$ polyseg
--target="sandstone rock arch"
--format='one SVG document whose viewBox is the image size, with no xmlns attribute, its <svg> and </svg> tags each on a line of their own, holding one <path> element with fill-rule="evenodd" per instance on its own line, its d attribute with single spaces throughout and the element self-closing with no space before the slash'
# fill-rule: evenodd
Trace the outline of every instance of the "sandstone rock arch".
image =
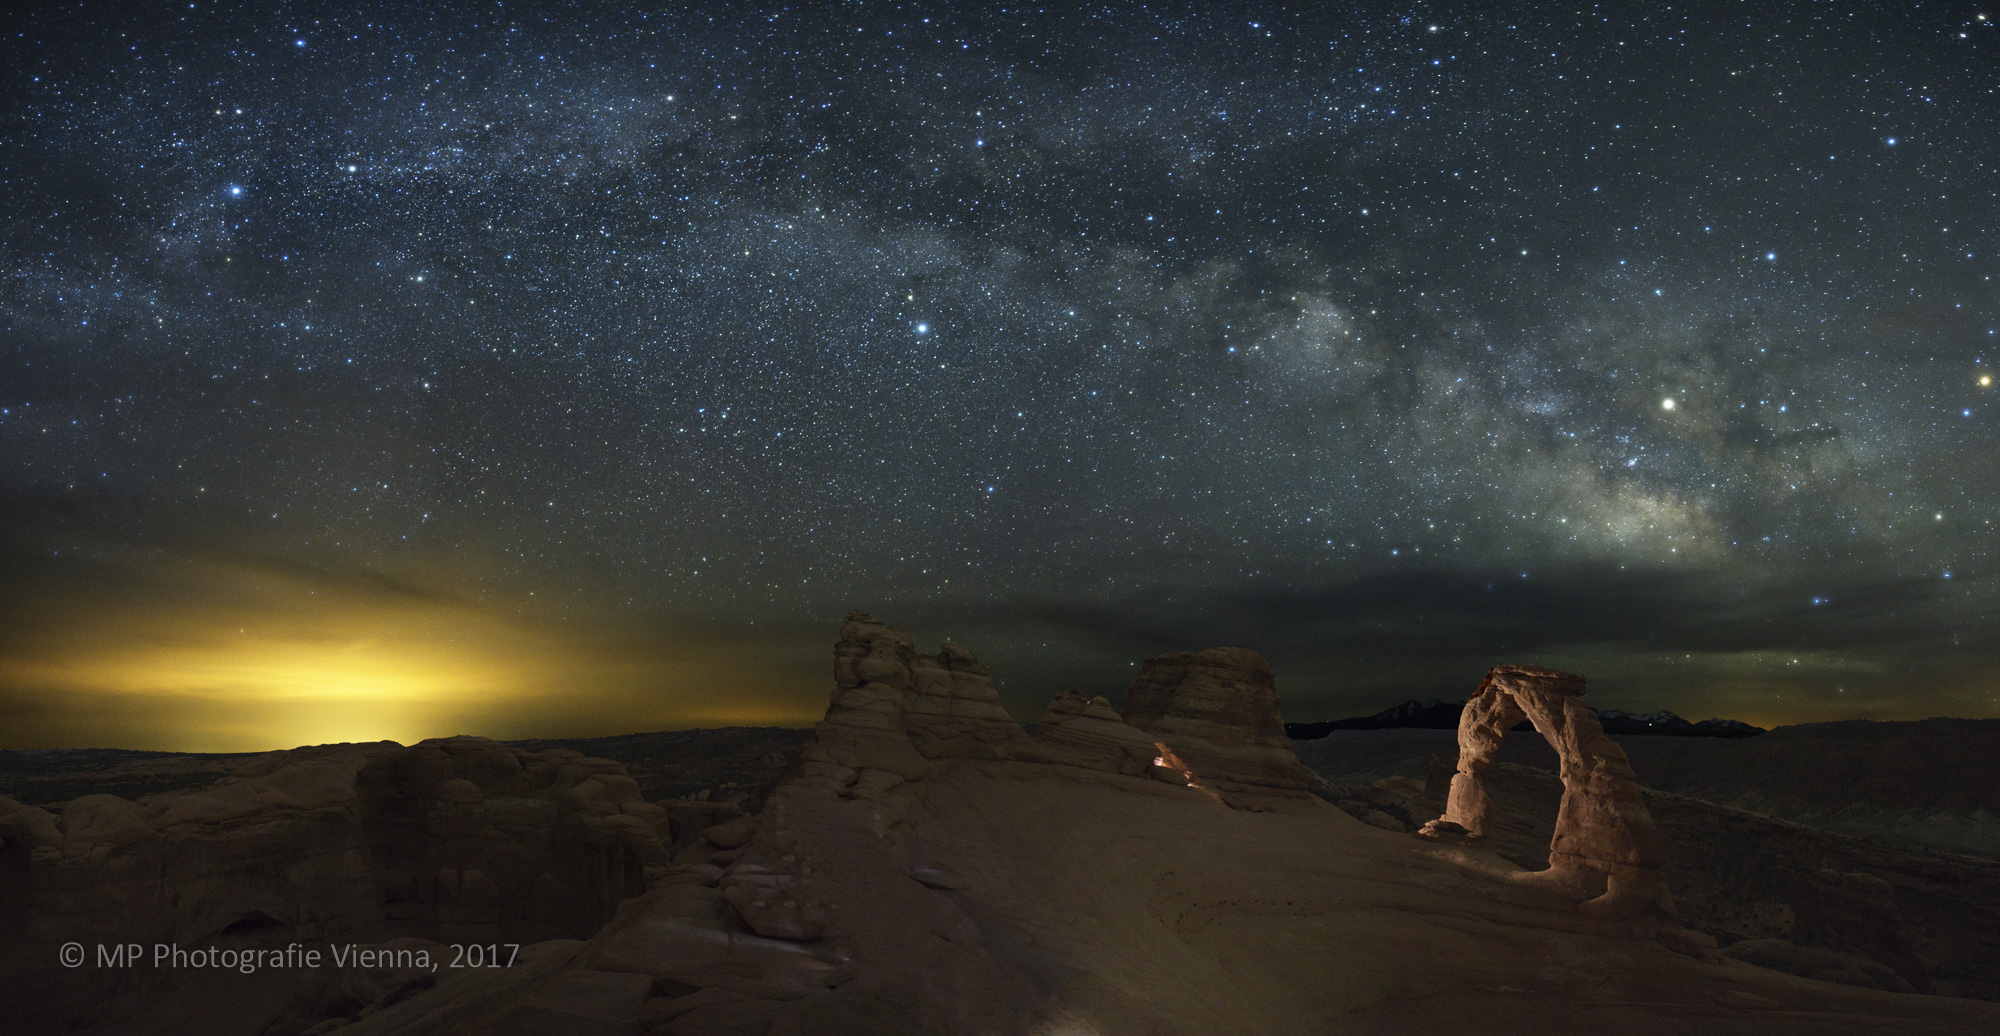
<svg viewBox="0 0 2000 1036">
<path fill-rule="evenodd" d="M 1456 826 L 1473 839 L 1484 838 L 1495 812 L 1479 776 L 1491 765 L 1508 730 L 1526 718 L 1558 753 L 1564 790 L 1546 870 L 1520 875 L 1523 882 L 1542 885 L 1580 900 L 1580 913 L 1603 920 L 1651 918 L 1671 922 L 1672 903 L 1659 872 L 1661 848 L 1658 830 L 1643 801 L 1635 775 L 1622 748 L 1605 735 L 1594 710 L 1582 702 L 1586 681 L 1580 676 L 1529 664 L 1494 666 L 1463 711 L 1458 729 L 1459 757 L 1444 815 L 1424 827 L 1424 834 L 1438 838 Z"/>
</svg>

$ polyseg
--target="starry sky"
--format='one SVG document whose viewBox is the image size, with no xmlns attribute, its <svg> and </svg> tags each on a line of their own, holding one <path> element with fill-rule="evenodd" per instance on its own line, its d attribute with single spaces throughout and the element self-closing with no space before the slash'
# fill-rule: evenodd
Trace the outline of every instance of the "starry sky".
<svg viewBox="0 0 2000 1036">
<path fill-rule="evenodd" d="M 1116 696 L 1144 656 L 1234 643 L 1273 660 L 1288 720 L 1365 714 L 1409 698 L 1464 697 L 1495 662 L 1540 662 L 1585 673 L 1597 705 L 1776 722 L 2000 715 L 2000 636 L 1993 635 L 2000 300 L 2000 10 L 1955 3 L 1431 4 L 230 4 L 172 2 L 11 7 L 0 46 L 0 745 L 246 750 L 369 737 L 566 735 L 817 718 L 836 621 L 854 607 L 979 653 L 1024 721 L 1069 685 Z"/>
</svg>

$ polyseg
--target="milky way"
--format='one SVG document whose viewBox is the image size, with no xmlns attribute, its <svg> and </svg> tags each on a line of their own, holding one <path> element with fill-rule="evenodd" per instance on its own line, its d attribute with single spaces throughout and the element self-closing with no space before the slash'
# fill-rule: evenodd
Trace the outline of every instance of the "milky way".
<svg viewBox="0 0 2000 1036">
<path fill-rule="evenodd" d="M 0 451 L 10 615 L 31 617 L 90 588 L 87 612 L 222 601 L 228 592 L 133 574 L 163 559 L 296 572 L 301 595 L 325 581 L 596 629 L 743 629 L 818 662 L 837 617 L 856 605 L 978 649 L 1025 709 L 1067 683 L 1115 693 L 1132 658 L 1231 641 L 1271 655 L 1296 719 L 1466 691 L 1494 660 L 1575 665 L 1605 703 L 1777 718 L 2000 713 L 1990 554 L 2000 502 L 1993 398 L 2000 244 L 2000 28 L 1970 5 L 1390 5 L 606 7 L 514 4 L 52 7 L 10 16 L 0 176 Z M 27 658 L 40 634 L 16 632 L 0 648 Z"/>
</svg>

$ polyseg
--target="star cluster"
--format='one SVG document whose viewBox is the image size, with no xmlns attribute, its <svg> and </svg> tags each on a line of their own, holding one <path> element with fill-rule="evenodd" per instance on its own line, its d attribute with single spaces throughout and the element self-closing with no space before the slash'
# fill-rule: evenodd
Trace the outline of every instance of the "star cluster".
<svg viewBox="0 0 2000 1036">
<path fill-rule="evenodd" d="M 1113 692 L 1130 657 L 1233 640 L 1271 655 L 1298 718 L 1464 688 L 1490 660 L 1586 666 L 1609 702 L 1785 719 L 2000 711 L 1991 629 L 2000 261 L 1999 26 L 1975 8 L 1864 5 L 1029 4 L 565 5 L 45 6 L 14 16 L 0 158 L 0 467 L 14 614 L 155 555 L 378 579 L 402 592 L 595 628 L 750 627 L 816 654 L 832 619 L 856 605 L 968 641 L 1034 700 L 1070 681 Z"/>
</svg>

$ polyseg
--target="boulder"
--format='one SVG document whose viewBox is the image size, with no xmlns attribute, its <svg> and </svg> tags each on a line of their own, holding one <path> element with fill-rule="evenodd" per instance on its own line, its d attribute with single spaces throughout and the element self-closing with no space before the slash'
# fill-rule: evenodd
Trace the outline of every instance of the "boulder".
<svg viewBox="0 0 2000 1036">
<path fill-rule="evenodd" d="M 64 810 L 62 824 L 65 848 L 73 854 L 90 846 L 118 847 L 151 834 L 153 829 L 143 809 L 134 803 L 115 795 L 98 794 L 82 796 L 71 801 Z"/>
<path fill-rule="evenodd" d="M 746 817 L 711 827 L 701 832 L 703 839 L 718 849 L 735 849 L 747 842 L 755 830 L 754 821 Z"/>
</svg>

